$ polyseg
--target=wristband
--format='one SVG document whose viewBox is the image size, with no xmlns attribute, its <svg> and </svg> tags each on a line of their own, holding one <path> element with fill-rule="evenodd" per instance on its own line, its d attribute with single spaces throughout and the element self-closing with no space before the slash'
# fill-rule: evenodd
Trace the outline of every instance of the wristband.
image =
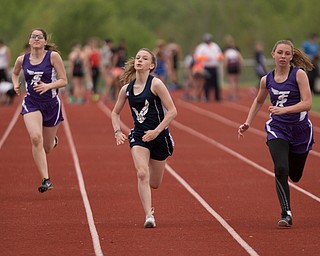
<svg viewBox="0 0 320 256">
<path fill-rule="evenodd" d="M 114 134 L 118 134 L 116 133 L 121 132 L 121 129 L 118 129 L 114 131 Z"/>
</svg>

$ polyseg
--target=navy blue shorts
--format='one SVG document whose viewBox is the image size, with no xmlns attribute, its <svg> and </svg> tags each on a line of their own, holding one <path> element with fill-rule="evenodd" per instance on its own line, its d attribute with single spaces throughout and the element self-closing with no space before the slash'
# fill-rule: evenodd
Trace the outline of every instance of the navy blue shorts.
<svg viewBox="0 0 320 256">
<path fill-rule="evenodd" d="M 136 145 L 144 147 L 149 149 L 150 153 L 150 158 L 155 160 L 162 161 L 166 159 L 167 157 L 172 155 L 174 146 L 174 142 L 169 132 L 168 136 L 157 138 L 149 142 L 143 142 L 142 140 L 142 136 L 131 130 L 131 131 L 128 136 L 129 143 L 131 148 Z"/>
<path fill-rule="evenodd" d="M 60 100 L 57 96 L 50 101 L 42 102 L 40 102 L 36 100 L 34 100 L 30 97 L 26 96 L 23 101 L 22 104 L 22 109 L 21 113 L 22 115 L 33 112 L 38 111 L 40 111 L 43 117 L 43 126 L 47 127 L 51 127 L 55 126 L 65 119 L 63 118 L 62 113 L 62 105 Z"/>
<path fill-rule="evenodd" d="M 296 153 L 300 154 L 305 153 L 312 149 L 312 146 L 314 142 L 312 124 L 310 120 L 303 124 L 291 125 L 293 124 L 285 124 L 272 120 L 266 121 L 265 129 L 267 133 L 267 140 L 278 139 L 282 139 L 288 141 L 290 146 L 290 152 Z"/>
</svg>

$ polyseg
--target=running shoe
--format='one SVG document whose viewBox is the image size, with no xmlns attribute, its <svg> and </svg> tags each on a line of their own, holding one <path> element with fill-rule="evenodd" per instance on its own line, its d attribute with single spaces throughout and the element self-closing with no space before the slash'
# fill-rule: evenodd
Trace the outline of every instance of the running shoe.
<svg viewBox="0 0 320 256">
<path fill-rule="evenodd" d="M 156 224 L 154 216 L 153 217 L 154 212 L 154 208 L 152 207 L 148 214 L 146 215 L 146 219 L 144 224 L 144 228 L 155 228 L 156 226 Z"/>
<path fill-rule="evenodd" d="M 54 148 L 58 145 L 59 141 L 58 136 L 55 136 L 54 141 Z"/>
<path fill-rule="evenodd" d="M 289 227 L 293 226 L 292 225 L 292 215 L 291 211 L 286 211 L 288 212 L 282 213 L 281 217 L 278 222 L 278 227 L 284 228 Z"/>
<path fill-rule="evenodd" d="M 42 184 L 38 187 L 38 191 L 41 193 L 45 192 L 49 190 L 53 189 L 53 185 L 50 180 L 50 178 L 46 179 L 45 178 L 42 180 Z"/>
</svg>

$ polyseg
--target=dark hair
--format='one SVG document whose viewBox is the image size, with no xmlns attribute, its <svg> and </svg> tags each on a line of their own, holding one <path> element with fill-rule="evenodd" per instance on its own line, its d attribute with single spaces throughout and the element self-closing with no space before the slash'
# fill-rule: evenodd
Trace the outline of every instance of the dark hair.
<svg viewBox="0 0 320 256">
<path fill-rule="evenodd" d="M 36 28 L 32 29 L 29 35 L 29 39 L 30 38 L 32 33 L 37 30 L 42 32 L 43 35 L 45 40 L 47 41 L 47 44 L 45 46 L 45 50 L 49 50 L 58 52 L 61 53 L 58 50 L 56 45 L 52 43 L 48 43 L 48 42 L 50 38 L 48 40 L 48 35 L 46 31 L 44 29 L 40 28 Z"/>
</svg>

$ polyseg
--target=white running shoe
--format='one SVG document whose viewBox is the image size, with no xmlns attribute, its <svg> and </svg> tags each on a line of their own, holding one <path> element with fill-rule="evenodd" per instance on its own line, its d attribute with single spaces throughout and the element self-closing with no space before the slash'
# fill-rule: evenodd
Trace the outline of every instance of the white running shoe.
<svg viewBox="0 0 320 256">
<path fill-rule="evenodd" d="M 278 227 L 283 228 L 291 227 L 292 225 L 292 215 L 291 211 L 286 211 L 288 212 L 282 213 L 281 217 L 278 222 Z"/>
<path fill-rule="evenodd" d="M 144 224 L 144 228 L 155 228 L 156 226 L 156 224 L 154 216 L 153 217 L 154 212 L 154 208 L 152 207 L 149 212 L 146 216 L 146 220 Z"/>
</svg>

